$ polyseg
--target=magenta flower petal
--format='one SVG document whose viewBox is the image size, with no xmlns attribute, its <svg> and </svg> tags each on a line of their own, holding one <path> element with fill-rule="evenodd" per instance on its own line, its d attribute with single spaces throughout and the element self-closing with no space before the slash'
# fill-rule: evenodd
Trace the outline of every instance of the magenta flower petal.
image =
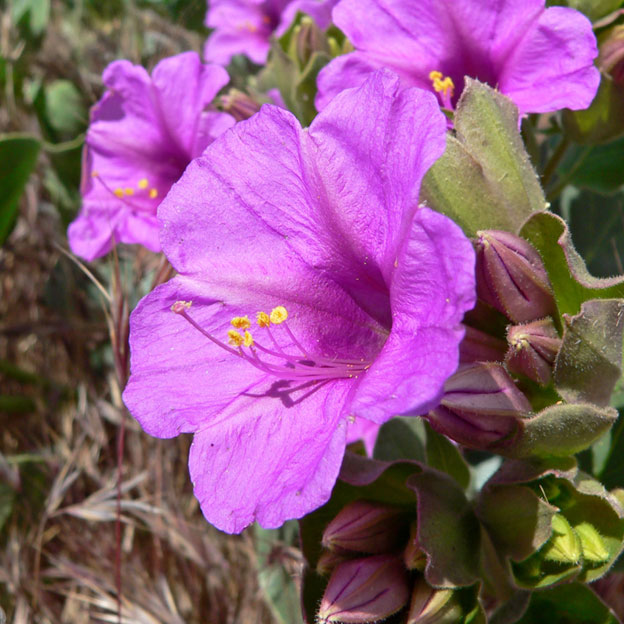
<svg viewBox="0 0 624 624">
<path fill-rule="evenodd" d="M 457 368 L 462 314 L 474 304 L 474 251 L 459 229 L 446 218 L 418 205 L 418 192 L 424 172 L 444 151 L 446 122 L 433 96 L 417 89 L 398 92 L 398 79 L 388 72 L 376 72 L 360 89 L 345 91 L 304 131 L 289 112 L 269 105 L 222 136 L 188 167 L 159 209 L 163 249 L 180 275 L 145 298 L 133 313 L 131 327 L 132 373 L 123 400 L 148 433 L 166 438 L 186 431 L 197 434 L 190 467 L 196 491 L 207 519 L 226 531 L 239 531 L 255 519 L 271 528 L 314 509 L 328 499 L 342 458 L 348 425 L 363 417 L 381 423 L 396 413 L 422 414 L 438 401 L 446 377 Z M 278 310 L 271 325 L 251 326 L 256 312 Z M 235 334 L 230 319 L 242 332 Z"/>
<path fill-rule="evenodd" d="M 576 109 L 587 107 L 595 95 L 599 81 L 599 73 L 592 63 L 597 55 L 596 42 L 589 19 L 573 9 L 557 7 L 545 8 L 543 0 L 516 1 L 512 0 L 426 0 L 407 2 L 400 0 L 341 0 L 332 14 L 336 25 L 343 30 L 356 49 L 355 53 L 334 60 L 319 73 L 316 104 L 320 111 L 343 88 L 360 84 L 367 63 L 375 68 L 389 67 L 398 73 L 404 87 L 415 86 L 433 90 L 430 72 L 437 71 L 453 80 L 455 90 L 449 102 L 454 106 L 461 93 L 466 75 L 494 86 L 514 100 L 521 113 L 554 111 L 565 107 Z"/>
<path fill-rule="evenodd" d="M 210 0 L 205 22 L 207 26 L 214 29 L 207 41 L 204 50 L 204 56 L 208 61 L 224 65 L 228 64 L 234 55 L 243 54 L 249 57 L 254 63 L 263 64 L 267 61 L 271 35 L 281 36 L 288 28 L 299 11 L 312 17 L 321 29 L 326 29 L 331 23 L 331 10 L 338 0 Z"/>
<path fill-rule="evenodd" d="M 205 110 L 229 78 L 223 67 L 202 64 L 197 54 L 191 52 L 165 59 L 158 64 L 150 76 L 145 69 L 125 61 L 117 61 L 109 65 L 102 76 L 108 90 L 92 111 L 84 155 L 82 188 L 83 202 L 81 213 L 68 230 L 70 246 L 75 253 L 88 260 L 92 260 L 108 252 L 114 243 L 139 243 L 153 251 L 160 251 L 156 209 L 173 183 L 179 179 L 187 164 L 221 133 L 234 124 L 234 119 L 227 114 Z"/>
</svg>

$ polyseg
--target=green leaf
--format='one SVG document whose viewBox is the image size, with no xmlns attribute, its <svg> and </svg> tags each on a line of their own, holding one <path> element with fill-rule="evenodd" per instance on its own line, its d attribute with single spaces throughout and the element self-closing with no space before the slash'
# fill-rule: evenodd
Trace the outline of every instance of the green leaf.
<svg viewBox="0 0 624 624">
<path fill-rule="evenodd" d="M 17 215 L 19 200 L 27 181 L 35 166 L 41 143 L 35 138 L 23 135 L 5 135 L 0 137 L 0 244 L 2 244 L 12 229 Z"/>
<path fill-rule="evenodd" d="M 567 183 L 577 187 L 608 195 L 616 192 L 624 183 L 621 173 L 624 166 L 624 138 L 620 138 L 607 144 L 592 146 L 575 146 L 569 150 L 557 170 L 560 179 L 564 179 Z"/>
<path fill-rule="evenodd" d="M 623 0 L 549 0 L 547 3 L 548 6 L 556 5 L 565 6 L 575 9 L 585 14 L 591 21 L 595 21 L 617 9 L 621 4 Z"/>
<path fill-rule="evenodd" d="M 449 475 L 460 484 L 462 488 L 466 489 L 470 482 L 470 471 L 468 466 L 457 446 L 453 444 L 444 436 L 436 432 L 427 424 L 425 424 L 426 436 L 426 461 L 428 465 Z"/>
<path fill-rule="evenodd" d="M 536 416 L 520 421 L 521 432 L 509 452 L 515 457 L 527 457 L 533 455 L 541 457 L 561 457 L 577 453 L 590 446 L 611 428 L 617 416 L 617 411 L 610 407 L 601 407 L 588 403 L 577 403 L 573 404 L 555 404 L 539 412 Z"/>
<path fill-rule="evenodd" d="M 456 137 L 448 135 L 445 154 L 431 167 L 424 180 L 421 195 L 430 206 L 455 220 L 468 235 L 474 235 L 478 229 L 500 229 L 516 232 L 531 213 L 545 209 L 546 203 L 540 184 L 526 152 L 518 128 L 518 111 L 509 99 L 482 83 L 466 77 L 466 86 L 459 101 L 454 118 Z"/>
<path fill-rule="evenodd" d="M 296 567 L 296 563 L 288 553 L 288 548 L 297 542 L 297 523 L 293 521 L 287 523 L 277 530 L 266 530 L 258 526 L 254 527 L 254 542 L 259 564 L 258 581 L 266 600 L 277 620 L 283 624 L 296 624 L 302 622 L 299 592 L 294 580 Z"/>
<path fill-rule="evenodd" d="M 423 462 L 426 460 L 424 442 L 425 435 L 423 419 L 419 418 L 396 417 L 383 424 L 379 431 L 374 450 L 374 458 L 383 461 L 393 461 L 401 459 L 411 459 Z"/>
<path fill-rule="evenodd" d="M 560 315 L 567 314 L 578 314 L 582 303 L 590 299 L 605 299 L 624 298 L 624 276 L 613 278 L 596 278 L 589 274 L 583 260 L 574 248 L 567 225 L 561 218 L 551 213 L 541 212 L 531 216 L 521 228 L 520 235 L 530 241 L 540 253 L 551 282 Z"/>
<path fill-rule="evenodd" d="M 597 299 L 584 302 L 578 315 L 574 316 L 564 315 L 565 324 L 562 345 L 556 359 L 554 374 L 555 387 L 562 398 L 571 403 L 585 402 L 594 403 L 602 407 L 609 405 L 612 392 L 622 373 L 622 343 L 624 335 L 624 299 Z"/>
<path fill-rule="evenodd" d="M 479 580 L 480 526 L 472 508 L 463 491 L 455 481 L 446 474 L 430 469 L 425 469 L 421 473 L 412 475 L 406 483 L 416 492 L 417 500 L 418 543 L 427 556 L 427 562 L 424 573 L 427 581 L 430 585 L 438 587 L 458 587 L 471 585 Z"/>
<path fill-rule="evenodd" d="M 603 468 L 598 477 L 608 490 L 617 487 L 624 487 L 624 410 L 620 410 L 620 414 L 617 423 L 612 429 L 611 442 L 609 452 Z"/>
<path fill-rule="evenodd" d="M 562 585 L 543 591 L 532 593 L 529 606 L 524 616 L 519 620 L 517 624 L 619 624 L 619 620 L 612 612 L 589 587 L 578 582 Z"/>
<path fill-rule="evenodd" d="M 55 80 L 45 88 L 45 104 L 46 116 L 50 125 L 61 138 L 68 139 L 72 138 L 84 131 L 87 123 L 87 110 L 81 94 L 73 83 L 67 80 Z"/>
<path fill-rule="evenodd" d="M 528 487 L 519 485 L 484 487 L 477 501 L 476 512 L 491 537 L 494 544 L 502 555 L 507 556 L 516 561 L 522 561 L 546 543 L 552 534 L 551 522 L 557 508 L 544 501 Z"/>
<path fill-rule="evenodd" d="M 27 23 L 31 34 L 35 36 L 42 34 L 46 27 L 49 19 L 50 11 L 50 0 L 11 0 L 12 18 L 15 24 L 23 20 Z"/>
</svg>

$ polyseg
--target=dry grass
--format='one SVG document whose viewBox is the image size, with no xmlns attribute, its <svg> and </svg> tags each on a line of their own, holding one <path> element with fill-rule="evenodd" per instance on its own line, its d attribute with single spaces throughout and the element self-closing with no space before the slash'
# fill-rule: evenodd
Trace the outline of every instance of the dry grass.
<svg viewBox="0 0 624 624">
<path fill-rule="evenodd" d="M 64 226 L 45 182 L 49 161 L 44 153 L 24 195 L 16 228 L 0 250 L 0 396 L 0 516 L 0 623 L 3 608 L 8 621 L 17 624 L 117 622 L 120 597 L 123 623 L 221 623 L 262 624 L 274 621 L 259 589 L 253 535 L 226 536 L 206 524 L 191 491 L 187 470 L 188 437 L 163 441 L 149 438 L 124 411 L 118 378 L 124 374 L 123 334 L 127 320 L 127 309 L 163 269 L 161 258 L 144 251 L 123 250 L 118 275 L 110 258 L 90 267 L 110 297 L 110 304 L 77 265 L 57 249 L 66 246 Z M 99 95 L 101 69 L 116 56 L 138 61 L 138 33 L 150 32 L 154 58 L 201 46 L 201 37 L 147 10 L 137 10 L 132 2 L 124 3 L 126 14 L 98 25 L 76 22 L 76 15 L 66 16 L 66 3 L 54 2 L 50 26 L 36 55 L 30 60 L 33 75 L 43 79 L 64 78 L 73 81 L 91 104 Z M 9 98 L 0 107 L 2 130 L 39 132 L 34 114 Z M 120 344 L 111 350 L 110 328 Z M 2 509 L 12 511 L 2 527 Z M 1 27 L 7 36 L 7 15 L 3 15 Z M 123 430 L 123 452 L 119 454 L 119 436 Z M 13 51 L 20 42 L 14 38 L 8 45 Z M 116 487 L 121 473 L 120 497 Z"/>
</svg>

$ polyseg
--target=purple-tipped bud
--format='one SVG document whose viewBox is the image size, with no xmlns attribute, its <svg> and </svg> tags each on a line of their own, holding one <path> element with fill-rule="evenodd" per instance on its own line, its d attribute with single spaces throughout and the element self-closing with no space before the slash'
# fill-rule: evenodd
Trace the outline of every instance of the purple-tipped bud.
<svg viewBox="0 0 624 624">
<path fill-rule="evenodd" d="M 231 89 L 226 95 L 221 96 L 221 106 L 223 110 L 231 115 L 237 121 L 242 121 L 248 119 L 260 110 L 261 104 L 245 93 L 236 89 Z"/>
<path fill-rule="evenodd" d="M 466 446 L 483 449 L 507 439 L 511 439 L 518 428 L 518 421 L 529 416 L 531 412 L 531 405 L 523 393 L 517 388 L 509 375 L 501 364 L 493 363 L 477 363 L 456 373 L 447 380 L 444 387 L 444 393 L 440 406 L 431 411 L 427 417 L 433 428 L 447 436 Z"/>
<path fill-rule="evenodd" d="M 295 27 L 294 35 L 296 55 L 301 67 L 304 68 L 315 53 L 320 51 L 329 52 L 329 49 L 326 38 L 323 33 L 316 24 L 310 17 L 304 16 L 301 20 L 301 24 Z"/>
<path fill-rule="evenodd" d="M 376 556 L 353 560 L 338 565 L 332 574 L 322 599 L 317 618 L 318 623 L 337 623 L 362 624 L 375 622 L 386 618 L 397 612 L 407 604 L 409 599 L 409 589 L 408 576 L 402 561 L 396 557 L 385 555 Z"/>
<path fill-rule="evenodd" d="M 427 562 L 427 557 L 424 551 L 421 549 L 417 534 L 418 524 L 417 522 L 413 522 L 410 527 L 410 534 L 408 543 L 403 553 L 403 558 L 406 569 L 422 571 L 424 570 Z"/>
<path fill-rule="evenodd" d="M 320 576 L 328 576 L 335 569 L 337 565 L 353 558 L 353 555 L 346 552 L 323 551 L 317 562 L 316 571 Z"/>
<path fill-rule="evenodd" d="M 480 330 L 473 328 L 469 326 L 465 326 L 465 334 L 459 348 L 460 364 L 470 364 L 476 362 L 498 362 L 504 359 L 507 346 L 505 342 Z"/>
<path fill-rule="evenodd" d="M 600 45 L 599 55 L 596 61 L 598 68 L 602 71 L 610 75 L 617 84 L 624 85 L 624 26 L 618 25 L 611 29 Z"/>
<path fill-rule="evenodd" d="M 415 583 L 412 593 L 411 601 L 406 624 L 444 624 L 462 621 L 462 608 L 455 596 L 455 592 L 450 589 L 435 589 L 429 586 L 423 578 L 419 578 Z"/>
<path fill-rule="evenodd" d="M 516 323 L 530 321 L 550 315 L 555 311 L 555 303 L 549 279 L 540 256 L 533 246 L 525 240 L 509 232 L 490 230 L 478 232 L 476 273 L 477 283 L 477 293 L 480 298 L 500 311 Z"/>
<path fill-rule="evenodd" d="M 409 518 L 404 510 L 393 506 L 363 501 L 354 501 L 343 508 L 325 529 L 322 539 L 322 545 L 326 548 L 331 550 L 359 552 L 371 554 L 380 554 L 389 552 L 402 545 L 407 537 L 407 530 Z"/>
<path fill-rule="evenodd" d="M 509 346 L 505 359 L 508 370 L 513 373 L 522 374 L 539 383 L 544 385 L 548 384 L 551 378 L 553 365 L 557 354 L 561 346 L 561 340 L 551 319 L 547 318 L 521 325 L 509 326 L 507 334 Z"/>
</svg>

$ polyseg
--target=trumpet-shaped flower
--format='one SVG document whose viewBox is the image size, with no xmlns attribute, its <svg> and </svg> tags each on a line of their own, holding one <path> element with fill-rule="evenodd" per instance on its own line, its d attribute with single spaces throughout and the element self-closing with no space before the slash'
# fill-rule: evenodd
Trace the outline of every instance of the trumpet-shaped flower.
<svg viewBox="0 0 624 624">
<path fill-rule="evenodd" d="M 237 54 L 244 54 L 257 64 L 265 64 L 270 45 L 270 37 L 274 32 L 278 37 L 285 32 L 299 11 L 312 17 L 321 29 L 327 28 L 331 23 L 331 10 L 338 0 L 210 0 L 205 25 L 215 30 L 207 40 L 204 50 L 206 60 L 225 65 Z"/>
<path fill-rule="evenodd" d="M 112 62 L 104 71 L 103 80 L 107 90 L 102 98 L 93 108 L 83 156 L 83 176 L 81 190 L 83 201 L 81 212 L 68 231 L 70 247 L 74 253 L 90 261 L 107 253 L 116 242 L 139 243 L 153 251 L 160 251 L 157 208 L 172 185 L 179 179 L 189 162 L 220 134 L 236 122 L 231 116 L 208 108 L 217 93 L 229 80 L 227 73 L 220 65 L 203 65 L 196 53 L 189 52 L 165 59 L 156 66 L 150 76 L 144 68 L 124 60 Z"/>
<path fill-rule="evenodd" d="M 131 317 L 131 377 L 123 397 L 127 406 L 148 434 L 164 438 L 194 432 L 189 462 L 194 489 L 206 519 L 227 532 L 238 532 L 255 520 L 269 528 L 302 516 L 327 501 L 340 469 L 349 424 L 362 419 L 381 424 L 396 414 L 424 414 L 439 401 L 445 380 L 457 369 L 462 316 L 475 302 L 474 253 L 470 242 L 450 219 L 417 204 L 421 177 L 444 150 L 446 121 L 432 95 L 414 88 L 399 93 L 397 76 L 386 71 L 376 73 L 358 89 L 345 91 L 304 130 L 290 112 L 269 105 L 219 138 L 191 165 L 160 207 L 163 249 L 179 275 L 143 298 Z"/>
<path fill-rule="evenodd" d="M 320 111 L 340 90 L 359 85 L 374 68 L 389 67 L 398 73 L 404 86 L 416 86 L 434 91 L 443 107 L 453 108 L 462 91 L 465 75 L 489 84 L 512 99 L 521 113 L 548 112 L 564 108 L 583 109 L 590 105 L 601 78 L 592 61 L 597 57 L 597 46 L 590 21 L 578 11 L 563 7 L 545 8 L 543 0 L 367 0 L 342 0 L 333 11 L 333 22 L 343 30 L 355 47 L 355 51 L 335 59 L 319 73 L 316 105 Z"/>
</svg>

